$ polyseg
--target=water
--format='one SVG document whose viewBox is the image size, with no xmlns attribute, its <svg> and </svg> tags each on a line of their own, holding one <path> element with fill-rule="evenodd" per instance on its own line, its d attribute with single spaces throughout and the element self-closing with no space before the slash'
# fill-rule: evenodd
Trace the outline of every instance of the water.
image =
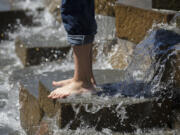
<svg viewBox="0 0 180 135">
<path fill-rule="evenodd" d="M 10 10 L 10 5 L 8 1 L 6 0 L 0 0 L 0 11 L 6 11 Z"/>
<path fill-rule="evenodd" d="M 63 35 L 61 35 L 62 40 L 66 40 L 66 35 L 64 31 L 63 27 L 58 24 L 50 13 L 49 13 L 46 8 L 45 11 L 39 14 L 34 10 L 44 5 L 41 1 L 33 1 L 26 0 L 28 1 L 21 1 L 13 5 L 17 8 L 21 8 L 26 9 L 30 8 L 33 11 L 28 14 L 33 14 L 35 17 L 34 22 L 40 22 L 42 26 L 29 28 L 20 25 L 18 29 L 18 30 L 13 33 L 9 33 L 10 39 L 10 41 L 4 41 L 0 43 L 0 134 L 3 135 L 16 134 L 21 135 L 25 135 L 25 133 L 21 127 L 20 124 L 19 113 L 19 109 L 20 107 L 18 99 L 19 95 L 19 84 L 17 83 L 11 83 L 9 82 L 9 78 L 13 71 L 15 70 L 22 69 L 23 67 L 22 63 L 20 61 L 17 56 L 16 57 L 15 50 L 14 41 L 17 36 L 23 36 L 27 37 L 33 34 L 40 33 L 47 36 L 47 38 L 50 34 L 54 34 L 57 30 L 62 31 Z M 69 55 L 68 55 L 66 60 L 60 65 L 55 63 L 51 65 L 48 65 L 36 71 L 36 74 L 40 74 L 44 72 L 51 71 L 49 70 L 53 71 L 57 69 L 62 69 L 71 70 L 74 68 L 72 58 L 72 51 L 70 51 Z M 105 68 L 107 64 L 103 64 L 102 67 Z M 95 68 L 99 68 L 98 64 L 96 64 Z"/>
<path fill-rule="evenodd" d="M 62 26 L 56 22 L 50 13 L 45 9 L 41 14 L 37 13 L 35 9 L 43 7 L 43 2 L 39 1 L 32 1 L 28 0 L 22 1 L 16 3 L 15 7 L 25 9 L 29 8 L 33 11 L 29 13 L 35 16 L 34 21 L 40 23 L 41 25 L 37 27 L 33 27 L 29 28 L 20 25 L 17 31 L 13 33 L 9 33 L 11 41 L 4 41 L 0 43 L 0 134 L 3 135 L 15 134 L 22 135 L 26 135 L 20 125 L 19 112 L 20 105 L 18 101 L 19 91 L 19 84 L 15 83 L 9 82 L 9 78 L 13 71 L 24 68 L 22 64 L 16 55 L 15 52 L 14 40 L 17 36 L 22 35 L 27 37 L 33 34 L 44 32 L 43 34 L 48 36 L 56 32 L 56 30 L 62 31 L 62 40 L 66 40 L 66 35 Z M 153 32 L 155 32 L 153 27 L 150 38 L 138 45 L 135 51 L 134 55 L 138 57 L 132 61 L 131 65 L 126 69 L 127 75 L 126 80 L 134 82 L 139 81 L 141 82 L 142 80 L 151 85 L 148 86 L 156 86 L 159 88 L 161 81 L 161 76 L 163 73 L 165 66 L 162 62 L 157 65 L 152 61 L 157 57 L 151 51 L 155 49 L 152 43 L 155 43 L 154 38 Z M 96 39 L 99 45 L 98 50 L 97 56 L 97 60 L 94 64 L 94 69 L 112 69 L 112 67 L 108 60 L 111 54 L 104 54 L 103 46 L 104 36 L 107 39 L 113 39 L 115 35 L 115 31 L 113 27 L 105 31 L 110 34 L 103 33 L 103 36 L 98 35 Z M 42 68 L 35 71 L 35 74 L 41 74 L 45 72 L 52 71 L 59 69 L 66 71 L 74 69 L 72 58 L 72 49 L 65 60 L 60 64 L 55 63 L 51 65 L 47 65 Z M 91 133 L 99 135 L 109 134 L 107 135 L 113 134 L 111 130 L 105 129 L 101 132 L 96 132 L 92 129 L 90 131 L 79 129 L 76 131 L 69 131 L 69 134 L 86 134 Z M 163 134 L 164 129 L 153 129 L 146 135 L 156 135 Z M 67 130 L 58 130 L 55 124 L 51 127 L 55 130 L 54 135 L 59 133 L 66 134 Z M 170 26 L 165 24 L 157 27 L 165 28 L 172 30 L 176 29 L 174 24 Z M 172 56 L 179 48 L 175 48 L 168 54 L 168 58 Z M 139 128 L 135 133 L 136 135 L 144 134 Z M 173 81 L 174 71 L 168 79 Z M 113 19 L 112 17 L 109 23 L 115 27 L 113 23 Z M 158 71 L 163 71 L 158 73 L 154 77 L 154 73 Z M 97 19 L 102 19 L 102 16 L 97 16 Z M 105 20 L 103 26 L 107 26 L 106 21 Z M 159 91 L 153 87 L 154 92 Z M 97 111 L 96 109 L 88 110 L 90 111 Z M 122 112 L 125 118 L 125 113 L 123 110 Z M 144 67 L 146 62 L 148 63 L 146 67 Z M 114 87 L 118 87 L 118 84 L 113 86 Z M 144 61 L 140 60 L 145 57 Z M 152 87 L 148 88 L 144 90 L 151 89 Z M 52 30 L 52 27 L 57 29 Z M 156 66 L 152 67 L 151 64 Z M 126 86 L 123 87 L 126 87 L 126 91 L 128 91 Z M 167 85 L 171 87 L 171 84 Z M 174 64 L 172 62 L 172 67 Z M 147 60 L 153 60 L 151 61 Z M 129 88 L 131 90 L 133 89 Z"/>
</svg>

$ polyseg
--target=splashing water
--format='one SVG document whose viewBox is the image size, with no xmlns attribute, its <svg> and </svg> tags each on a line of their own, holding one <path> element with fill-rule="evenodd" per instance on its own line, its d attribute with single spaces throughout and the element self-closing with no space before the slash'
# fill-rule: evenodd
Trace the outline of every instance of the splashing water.
<svg viewBox="0 0 180 135">
<path fill-rule="evenodd" d="M 13 71 L 18 69 L 22 69 L 23 67 L 20 61 L 15 54 L 14 39 L 18 36 L 24 35 L 22 36 L 28 37 L 33 34 L 40 33 L 48 38 L 50 35 L 56 33 L 57 29 L 62 33 L 61 40 L 66 40 L 66 35 L 62 26 L 56 22 L 56 21 L 48 11 L 46 8 L 42 13 L 38 14 L 35 9 L 44 7 L 42 1 L 34 1 L 28 0 L 24 1 L 16 2 L 15 7 L 19 8 L 28 9 L 30 8 L 32 11 L 28 14 L 33 14 L 35 17 L 34 22 L 40 22 L 41 26 L 28 28 L 20 25 L 17 31 L 13 33 L 9 33 L 11 41 L 4 41 L 0 43 L 0 133 L 3 135 L 7 135 L 10 133 L 17 133 L 21 135 L 26 135 L 20 125 L 19 110 L 20 107 L 18 99 L 19 90 L 19 84 L 15 83 L 9 82 L 9 78 Z M 159 54 L 154 54 L 155 50 L 158 46 L 160 49 L 163 45 L 158 39 L 153 36 L 158 36 L 157 31 L 152 28 L 149 33 L 151 33 L 146 40 L 140 43 L 137 47 L 134 52 L 134 58 L 129 66 L 126 70 L 126 76 L 128 76 L 124 79 L 128 82 L 132 82 L 142 81 L 149 84 L 148 86 L 154 86 L 149 88 L 145 87 L 143 91 L 151 90 L 150 93 L 157 93 L 157 91 L 161 91 L 160 86 L 164 88 L 169 88 L 173 82 L 174 72 L 175 68 L 172 68 L 170 77 L 163 81 L 163 75 L 165 71 L 166 64 L 174 55 L 179 48 L 180 47 L 169 48 L 171 52 L 163 54 L 168 58 L 161 61 L 162 56 L 158 57 Z M 115 31 L 113 28 L 109 28 L 108 33 L 110 30 L 110 34 L 103 34 L 103 36 L 97 36 L 96 41 L 98 45 L 96 58 L 98 58 L 94 64 L 94 69 L 112 69 L 112 65 L 107 61 L 111 54 L 107 55 L 104 54 L 103 46 L 106 39 L 111 39 L 115 37 Z M 55 62 L 50 64 L 44 64 L 42 67 L 35 71 L 34 70 L 35 74 L 41 74 L 45 72 L 59 70 L 66 71 L 74 69 L 74 66 L 72 58 L 72 50 L 71 50 L 64 61 L 60 63 Z M 69 134 L 90 134 L 103 135 L 105 134 L 110 135 L 114 133 L 108 129 L 103 129 L 102 132 L 96 132 L 93 128 L 91 131 L 80 129 L 73 132 L 69 131 Z M 54 135 L 59 134 L 67 134 L 67 129 L 59 130 L 53 123 Z M 162 128 L 159 130 L 153 130 L 146 134 L 148 135 L 157 135 L 163 134 Z M 125 120 L 126 116 L 126 112 L 122 107 L 120 110 L 121 102 L 117 108 L 120 113 L 119 113 Z M 157 27 L 165 29 L 172 30 L 177 28 L 173 25 L 171 26 L 162 24 Z M 92 112 L 98 111 L 102 107 L 98 106 L 92 106 L 92 109 L 86 106 L 86 110 Z M 165 43 L 172 44 L 177 44 L 172 41 L 175 38 L 170 39 L 168 36 L 168 41 Z M 135 134 L 140 135 L 145 135 L 139 128 Z M 124 86 L 126 93 L 131 93 L 132 88 L 130 88 L 129 92 L 127 86 Z M 174 62 L 170 63 L 170 67 L 174 67 Z M 97 19 L 102 19 L 102 16 L 97 16 L 96 20 Z M 120 86 L 118 84 L 113 86 L 118 88 Z M 103 97 L 103 100 L 108 100 L 107 97 Z M 104 20 L 103 27 L 107 25 Z M 75 110 L 78 111 L 78 107 L 74 107 Z M 156 60 L 159 63 L 152 63 Z M 164 30 L 160 31 L 162 35 Z M 169 34 L 172 34 L 174 38 L 174 32 Z M 109 23 L 113 23 L 113 19 Z M 167 80 L 170 81 L 167 85 Z M 54 26 L 56 29 L 52 29 Z M 116 51 L 115 47 L 113 51 Z"/>
<path fill-rule="evenodd" d="M 63 26 L 60 26 L 48 11 L 46 8 L 43 12 L 40 13 L 40 14 L 36 12 L 36 9 L 44 6 L 42 2 L 40 1 L 32 1 L 28 0 L 24 1 L 20 1 L 16 2 L 15 3 L 14 7 L 24 9 L 28 9 L 33 10 L 27 13 L 31 15 L 33 14 L 34 18 L 34 22 L 40 22 L 40 26 L 36 27 L 30 27 L 32 28 L 21 26 L 23 25 L 19 25 L 17 30 L 16 31 L 12 33 L 8 33 L 9 36 L 11 40 L 9 41 L 2 41 L 0 44 L 0 134 L 3 135 L 8 135 L 12 133 L 15 134 L 21 135 L 25 135 L 25 133 L 21 127 L 20 125 L 19 110 L 20 106 L 18 96 L 19 98 L 19 85 L 20 84 L 16 83 L 9 82 L 9 78 L 13 71 L 16 70 L 23 68 L 22 64 L 15 54 L 15 50 L 14 41 L 17 36 L 23 36 L 28 38 L 30 36 L 34 34 L 41 33 L 48 38 L 50 34 L 54 34 L 57 30 L 63 35 L 60 35 L 61 40 L 66 40 L 66 34 Z M 41 69 L 37 70 L 35 74 L 41 74 L 48 71 L 54 71 L 58 69 L 61 69 L 65 71 L 74 69 L 74 65 L 72 59 L 72 49 L 67 56 L 66 60 L 60 64 L 56 63 L 48 65 L 45 64 L 46 66 L 43 65 Z M 96 68 L 98 68 L 98 64 L 96 64 Z M 51 28 L 54 27 L 56 28 L 56 30 Z M 104 69 L 105 67 L 105 63 L 103 67 Z"/>
</svg>

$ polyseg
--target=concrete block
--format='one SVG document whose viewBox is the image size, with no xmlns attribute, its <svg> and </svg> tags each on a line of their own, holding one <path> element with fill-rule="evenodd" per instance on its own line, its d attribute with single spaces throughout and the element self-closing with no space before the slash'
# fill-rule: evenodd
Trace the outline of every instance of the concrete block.
<svg viewBox="0 0 180 135">
<path fill-rule="evenodd" d="M 31 135 L 35 134 L 37 130 L 42 118 L 43 118 L 43 113 L 39 105 L 37 98 L 36 98 L 28 92 L 26 91 L 28 90 L 21 85 L 19 97 L 19 103 L 21 104 L 20 113 L 21 125 L 23 128 L 27 133 L 27 134 Z"/>
<path fill-rule="evenodd" d="M 169 23 L 172 18 L 173 18 L 174 14 L 172 13 L 167 13 L 159 12 L 151 10 L 146 9 L 138 8 L 131 6 L 126 5 L 117 3 L 115 8 L 116 18 L 116 32 L 117 37 L 131 41 L 135 43 L 138 43 L 143 40 L 148 30 L 152 28 L 153 23 L 157 23 L 155 24 L 162 23 Z"/>
<path fill-rule="evenodd" d="M 108 96 L 106 97 L 98 95 L 98 93 L 92 95 L 86 94 L 74 96 L 71 96 L 65 99 L 54 100 L 47 98 L 47 95 L 54 89 L 51 84 L 52 80 L 59 80 L 66 79 L 72 76 L 72 72 L 63 72 L 59 71 L 43 73 L 43 75 L 33 75 L 33 73 L 29 74 L 28 72 L 32 72 L 36 68 L 31 68 L 25 71 L 16 71 L 13 76 L 14 79 L 19 80 L 24 91 L 20 92 L 20 99 L 22 99 L 20 103 L 24 104 L 23 99 L 34 100 L 29 103 L 37 103 L 37 110 L 39 105 L 40 111 L 33 111 L 38 113 L 34 115 L 36 115 L 40 118 L 46 116 L 55 118 L 56 123 L 58 124 L 59 128 L 66 128 L 74 130 L 78 128 L 83 128 L 90 127 L 94 128 L 100 132 L 103 128 L 107 128 L 113 131 L 124 132 L 131 132 L 139 128 L 146 128 L 163 127 L 167 125 L 170 121 L 171 117 L 171 103 L 168 101 L 159 101 L 154 98 L 136 99 L 138 98 L 118 97 Z M 123 72 L 119 71 L 107 70 L 102 71 L 95 71 L 95 76 L 99 82 L 97 84 L 109 83 L 121 81 L 122 75 L 123 77 Z M 23 105 L 21 109 L 28 112 L 31 106 L 29 105 Z M 27 125 L 29 120 L 32 117 L 27 117 L 22 119 L 24 124 Z M 29 95 L 34 97 L 30 99 Z M 24 94 L 26 91 L 29 94 Z M 19 77 L 15 76 L 19 74 Z M 98 92 L 104 92 L 102 90 Z M 110 88 L 109 86 L 109 91 L 111 91 Z M 24 96 L 28 98 L 23 98 Z M 44 115 L 42 115 L 41 110 Z M 37 119 L 39 124 L 39 119 Z M 26 114 L 22 114 L 23 116 Z M 37 123 L 35 120 L 35 124 Z"/>
<path fill-rule="evenodd" d="M 147 9 L 152 9 L 152 0 L 119 0 L 116 2 L 123 4 L 135 7 Z"/>
<path fill-rule="evenodd" d="M 68 53 L 70 49 L 70 47 L 65 40 L 61 40 L 60 37 L 63 38 L 62 35 L 62 34 L 57 33 L 53 35 L 55 36 L 45 36 L 40 34 L 36 34 L 29 37 L 18 37 L 15 42 L 16 49 L 16 52 L 24 66 L 37 65 L 41 63 L 49 61 L 58 60 L 61 58 L 64 58 L 66 53 Z"/>
</svg>

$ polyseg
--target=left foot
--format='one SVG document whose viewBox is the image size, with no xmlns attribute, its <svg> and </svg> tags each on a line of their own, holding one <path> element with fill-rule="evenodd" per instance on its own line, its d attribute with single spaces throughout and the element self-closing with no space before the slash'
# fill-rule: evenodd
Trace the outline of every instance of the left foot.
<svg viewBox="0 0 180 135">
<path fill-rule="evenodd" d="M 61 81 L 53 81 L 52 84 L 53 86 L 58 87 L 62 87 L 69 84 L 73 81 L 72 77 L 71 79 L 69 79 Z"/>
<path fill-rule="evenodd" d="M 55 99 L 60 98 L 64 98 L 71 95 L 75 94 L 79 94 L 82 93 L 95 91 L 95 88 L 93 84 L 91 83 L 89 84 L 82 81 L 78 81 L 72 80 L 69 84 L 62 87 L 58 88 L 51 92 L 49 96 L 47 97 L 50 98 Z"/>
</svg>

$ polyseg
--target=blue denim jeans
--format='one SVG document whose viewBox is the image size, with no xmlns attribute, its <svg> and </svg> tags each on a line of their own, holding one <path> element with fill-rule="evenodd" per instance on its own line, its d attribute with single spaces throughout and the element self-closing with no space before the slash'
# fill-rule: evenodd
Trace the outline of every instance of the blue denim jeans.
<svg viewBox="0 0 180 135">
<path fill-rule="evenodd" d="M 93 42 L 94 38 L 94 36 L 97 32 L 97 25 L 95 20 L 94 1 L 95 0 L 62 0 L 61 9 L 61 13 L 62 21 L 63 23 L 68 36 L 68 41 L 72 46 L 77 45 L 85 45 Z"/>
</svg>

